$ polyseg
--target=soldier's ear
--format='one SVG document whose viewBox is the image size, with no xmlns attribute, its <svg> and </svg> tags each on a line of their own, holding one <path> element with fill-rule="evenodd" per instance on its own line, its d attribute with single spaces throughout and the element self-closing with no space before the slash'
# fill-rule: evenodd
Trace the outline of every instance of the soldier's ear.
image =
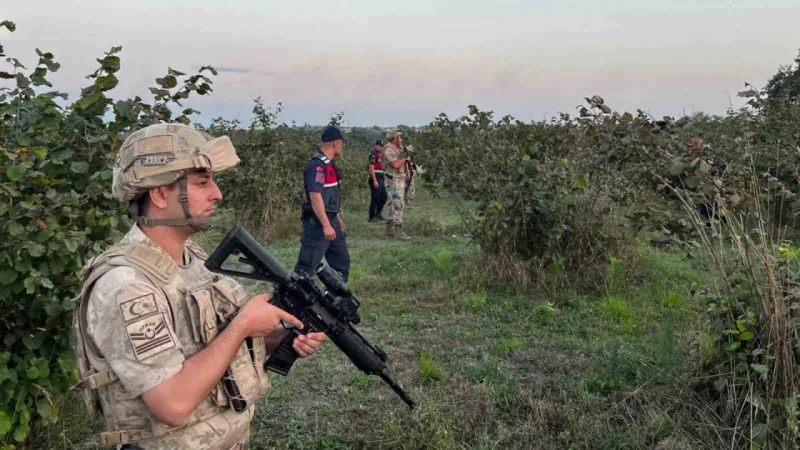
<svg viewBox="0 0 800 450">
<path fill-rule="evenodd" d="M 169 198 L 172 191 L 169 186 L 163 186 L 151 189 L 150 189 L 148 193 L 149 197 L 149 205 L 148 205 L 150 209 L 167 209 L 169 202 Z"/>
</svg>

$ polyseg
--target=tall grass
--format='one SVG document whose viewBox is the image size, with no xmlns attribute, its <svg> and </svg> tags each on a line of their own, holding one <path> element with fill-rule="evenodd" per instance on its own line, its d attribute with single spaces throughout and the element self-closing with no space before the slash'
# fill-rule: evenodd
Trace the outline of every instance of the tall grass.
<svg viewBox="0 0 800 450">
<path fill-rule="evenodd" d="M 798 401 L 800 397 L 800 372 L 795 348 L 800 342 L 797 335 L 797 290 L 800 267 L 795 248 L 786 239 L 787 229 L 778 225 L 782 211 L 782 201 L 772 202 L 753 166 L 748 188 L 751 203 L 746 210 L 731 210 L 718 196 L 706 200 L 714 200 L 719 207 L 719 218 L 710 220 L 700 214 L 686 193 L 672 190 L 680 199 L 687 216 L 697 231 L 699 247 L 698 255 L 710 262 L 710 274 L 701 293 L 707 312 L 706 322 L 697 333 L 695 343 L 699 351 L 698 377 L 694 387 L 699 394 L 704 413 L 701 417 L 718 427 L 717 440 L 722 448 L 798 448 Z"/>
</svg>

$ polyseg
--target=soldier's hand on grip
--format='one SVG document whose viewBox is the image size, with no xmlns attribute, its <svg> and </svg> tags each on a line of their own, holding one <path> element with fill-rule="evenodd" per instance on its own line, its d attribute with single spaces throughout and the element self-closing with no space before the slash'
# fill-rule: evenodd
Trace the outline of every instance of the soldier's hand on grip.
<svg viewBox="0 0 800 450">
<path fill-rule="evenodd" d="M 298 354 L 300 358 L 305 358 L 316 352 L 326 338 L 325 334 L 321 332 L 314 333 L 309 333 L 305 335 L 300 335 L 295 338 L 293 342 L 293 348 Z"/>
<path fill-rule="evenodd" d="M 279 325 L 281 321 L 289 323 L 293 325 L 299 329 L 303 329 L 303 323 L 293 315 L 269 303 L 270 296 L 266 294 L 259 294 L 248 301 L 238 314 L 236 320 L 242 320 L 245 325 L 245 329 L 248 336 L 255 337 L 264 336 L 268 334 Z"/>
</svg>

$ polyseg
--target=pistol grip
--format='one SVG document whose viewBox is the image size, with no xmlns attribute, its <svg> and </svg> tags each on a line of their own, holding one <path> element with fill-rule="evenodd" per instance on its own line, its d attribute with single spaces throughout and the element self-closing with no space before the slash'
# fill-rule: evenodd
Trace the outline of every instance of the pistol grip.
<svg viewBox="0 0 800 450">
<path fill-rule="evenodd" d="M 295 338 L 300 334 L 299 330 L 290 327 L 289 332 L 276 349 L 272 352 L 267 360 L 264 364 L 264 371 L 271 370 L 281 375 L 286 376 L 294 363 L 299 356 L 294 349 L 292 345 Z"/>
</svg>

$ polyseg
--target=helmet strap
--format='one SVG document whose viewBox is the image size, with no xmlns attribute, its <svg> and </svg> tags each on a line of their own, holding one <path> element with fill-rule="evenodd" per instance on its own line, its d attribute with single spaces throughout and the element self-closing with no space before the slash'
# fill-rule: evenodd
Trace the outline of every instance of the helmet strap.
<svg viewBox="0 0 800 450">
<path fill-rule="evenodd" d="M 189 225 L 197 231 L 204 231 L 211 227 L 211 217 L 192 217 L 189 211 L 188 198 L 188 187 L 187 178 L 184 176 L 178 180 L 180 189 L 179 198 L 184 212 L 185 218 L 181 219 L 155 219 L 146 217 L 139 215 L 139 204 L 135 199 L 129 203 L 129 213 L 134 221 L 141 227 L 166 226 L 180 227 Z"/>
</svg>

